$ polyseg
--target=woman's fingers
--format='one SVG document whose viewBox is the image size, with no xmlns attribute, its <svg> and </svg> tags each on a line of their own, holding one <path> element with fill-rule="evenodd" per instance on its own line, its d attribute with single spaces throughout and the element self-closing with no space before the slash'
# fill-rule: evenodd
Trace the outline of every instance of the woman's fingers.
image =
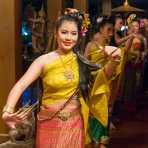
<svg viewBox="0 0 148 148">
<path fill-rule="evenodd" d="M 15 128 L 15 125 L 18 123 L 20 123 L 27 119 L 30 113 L 31 115 L 32 111 L 32 107 L 28 107 L 30 108 L 25 108 L 21 109 L 14 113 L 6 113 L 8 112 L 3 113 L 2 117 L 5 122 L 6 123 L 8 127 L 13 128 Z"/>
<path fill-rule="evenodd" d="M 112 57 L 121 57 L 121 49 L 119 47 L 112 55 Z"/>
<path fill-rule="evenodd" d="M 15 128 L 15 125 L 18 123 L 20 123 L 27 119 L 28 117 L 32 112 L 32 106 L 27 108 L 22 108 L 18 110 L 18 111 L 14 113 L 10 113 L 4 112 L 2 116 L 3 119 L 7 125 L 11 128 Z"/>
<path fill-rule="evenodd" d="M 121 56 L 121 49 L 113 46 L 105 46 L 105 51 L 109 58 L 113 58 L 117 56 Z"/>
<path fill-rule="evenodd" d="M 16 122 L 6 122 L 6 125 L 10 128 L 12 129 L 15 128 Z"/>
<path fill-rule="evenodd" d="M 13 128 L 15 128 L 16 123 L 20 122 L 22 121 L 15 116 L 13 116 L 15 115 L 10 113 L 4 112 L 2 116 L 3 119 L 8 127 Z"/>
<path fill-rule="evenodd" d="M 15 120 L 17 122 L 23 121 L 23 119 L 28 117 L 28 116 L 31 112 L 32 111 L 31 108 L 26 108 L 22 110 L 19 110 L 16 112 L 12 114 L 6 116 L 5 119 L 5 120 L 9 121 L 10 120 Z"/>
<path fill-rule="evenodd" d="M 31 114 L 31 111 L 25 111 L 27 112 L 23 112 L 17 115 L 17 117 L 21 119 L 26 118 L 30 115 L 28 114 Z"/>
<path fill-rule="evenodd" d="M 30 114 L 32 113 L 32 108 L 25 108 L 21 111 L 19 111 L 15 113 L 15 116 L 19 119 L 23 120 L 25 118 L 26 119 L 29 115 Z"/>
<path fill-rule="evenodd" d="M 117 51 L 118 49 L 119 48 L 115 49 L 112 51 L 111 52 L 110 50 L 109 57 L 113 57 Z"/>
</svg>

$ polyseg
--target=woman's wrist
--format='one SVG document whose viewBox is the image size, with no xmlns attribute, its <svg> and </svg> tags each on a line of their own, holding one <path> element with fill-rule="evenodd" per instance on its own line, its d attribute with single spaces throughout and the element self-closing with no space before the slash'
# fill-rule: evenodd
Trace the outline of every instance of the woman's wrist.
<svg viewBox="0 0 148 148">
<path fill-rule="evenodd" d="M 109 80 L 114 76 L 116 72 L 115 73 L 116 66 L 117 68 L 118 63 L 115 62 L 110 60 L 105 66 L 104 69 L 103 69 L 106 75 L 106 78 Z"/>
<path fill-rule="evenodd" d="M 110 61 L 111 64 L 118 65 L 120 62 L 120 58 L 112 58 Z"/>
<path fill-rule="evenodd" d="M 130 34 L 129 35 L 125 37 L 125 41 L 130 40 L 128 39 L 133 39 L 134 38 L 134 34 L 132 33 Z"/>
<path fill-rule="evenodd" d="M 2 111 L 4 113 L 5 112 L 10 113 L 14 113 L 15 107 L 13 107 L 9 105 L 5 105 Z"/>
</svg>

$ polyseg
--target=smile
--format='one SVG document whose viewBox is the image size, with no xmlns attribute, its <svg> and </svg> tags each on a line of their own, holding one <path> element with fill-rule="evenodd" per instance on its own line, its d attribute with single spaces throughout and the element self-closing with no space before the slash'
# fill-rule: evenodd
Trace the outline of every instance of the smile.
<svg viewBox="0 0 148 148">
<path fill-rule="evenodd" d="M 70 42 L 64 42 L 62 43 L 66 46 L 71 46 L 73 44 Z"/>
</svg>

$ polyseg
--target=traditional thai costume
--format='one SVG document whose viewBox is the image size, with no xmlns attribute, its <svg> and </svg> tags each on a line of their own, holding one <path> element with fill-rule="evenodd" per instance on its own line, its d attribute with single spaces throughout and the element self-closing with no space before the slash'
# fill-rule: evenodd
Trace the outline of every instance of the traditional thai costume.
<svg viewBox="0 0 148 148">
<path fill-rule="evenodd" d="M 91 116 L 90 114 L 89 123 L 90 139 L 96 142 L 101 142 L 105 144 L 108 144 L 108 138 L 109 134 L 108 129 L 108 104 L 110 93 L 109 83 L 110 83 L 106 76 L 104 72 L 104 70 L 103 68 L 99 70 L 99 71 L 92 72 L 94 84 L 90 98 L 89 104 L 90 110 Z M 92 41 L 90 44 L 89 48 L 88 59 L 93 62 L 96 63 L 98 63 L 102 65 L 102 68 L 108 62 L 108 57 L 101 49 L 102 47 L 96 41 Z"/>
<path fill-rule="evenodd" d="M 73 97 L 67 105 L 55 116 L 51 119 L 43 120 L 38 120 L 37 123 L 37 131 L 36 144 L 36 148 L 69 148 L 67 147 L 74 148 L 83 148 L 84 146 L 84 137 L 85 133 L 84 127 L 86 130 L 88 112 L 88 108 L 85 103 L 83 99 L 80 95 L 76 94 L 78 95 L 73 96 Z M 39 112 L 39 119 L 40 117 L 40 112 L 42 113 L 42 108 L 45 112 L 45 110 L 49 112 L 48 116 L 53 113 L 57 112 L 61 107 L 66 102 L 68 97 L 72 95 L 75 90 L 76 90 L 79 83 L 79 69 L 77 61 L 76 55 L 71 52 L 70 53 L 62 55 L 61 56 L 50 63 L 45 65 L 42 73 L 43 87 L 43 91 L 41 111 Z M 66 115 L 68 113 L 66 121 L 65 118 L 63 121 L 62 116 Z M 86 114 L 83 117 L 82 114 Z M 67 76 L 70 75 L 72 76 Z"/>
<path fill-rule="evenodd" d="M 45 120 L 37 120 L 37 125 L 36 148 L 84 148 L 84 145 L 90 143 L 91 141 L 89 137 L 88 127 L 89 107 L 91 112 L 103 126 L 103 133 L 106 128 L 108 124 L 108 115 L 107 106 L 109 90 L 108 85 L 108 81 L 106 77 L 103 69 L 95 72 L 95 79 L 91 86 L 90 93 L 90 100 L 84 101 L 80 91 L 77 95 L 72 97 L 65 107 L 60 111 L 61 107 L 67 100 L 67 98 L 73 94 L 79 85 L 79 80 L 80 78 L 78 62 L 77 56 L 73 52 L 69 52 L 69 53 L 61 55 L 51 63 L 45 65 L 41 76 L 43 81 L 43 92 L 41 110 L 38 114 L 39 116 L 42 115 L 42 109 L 47 113 L 48 110 L 48 118 L 52 114 L 60 110 L 53 118 Z M 64 115 L 66 115 L 66 121 Z"/>
</svg>

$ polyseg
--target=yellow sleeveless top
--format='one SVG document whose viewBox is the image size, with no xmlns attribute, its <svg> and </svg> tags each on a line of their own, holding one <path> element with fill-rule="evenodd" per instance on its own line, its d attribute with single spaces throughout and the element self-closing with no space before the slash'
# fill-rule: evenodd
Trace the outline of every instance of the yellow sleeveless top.
<svg viewBox="0 0 148 148">
<path fill-rule="evenodd" d="M 46 105 L 55 103 L 57 101 L 62 99 L 66 99 L 67 97 L 71 96 L 77 87 L 79 82 L 79 73 L 77 61 L 76 56 L 74 53 L 70 52 L 64 55 L 60 55 L 59 58 L 55 59 L 54 61 L 50 63 L 45 65 L 43 69 L 42 75 L 43 89 L 42 104 L 46 104 Z M 73 77 L 70 81 L 66 78 L 64 73 L 67 69 L 68 70 L 72 72 Z"/>
<path fill-rule="evenodd" d="M 72 51 L 67 54 L 63 55 L 60 57 L 56 59 L 52 62 L 48 64 L 45 65 L 43 69 L 42 76 L 41 74 L 43 85 L 43 89 L 42 104 L 48 105 L 53 104 L 60 100 L 65 99 L 70 96 L 71 96 L 78 86 L 79 82 L 79 69 L 76 55 L 75 55 Z M 86 135 L 88 118 L 89 113 L 89 109 L 87 105 L 82 97 L 80 97 L 79 100 L 80 100 L 81 108 L 81 112 L 83 117 L 85 133 Z M 73 74 L 73 79 L 71 80 L 67 80 L 64 75 L 64 71 L 66 70 L 72 70 Z"/>
<path fill-rule="evenodd" d="M 96 41 L 92 41 L 92 43 L 91 43 L 89 48 L 90 52 L 89 51 L 88 59 L 92 61 L 91 62 L 97 63 L 102 65 L 103 66 L 107 63 L 108 59 L 107 61 L 107 56 L 101 49 L 102 47 L 103 49 L 103 47 L 99 45 Z"/>
</svg>

